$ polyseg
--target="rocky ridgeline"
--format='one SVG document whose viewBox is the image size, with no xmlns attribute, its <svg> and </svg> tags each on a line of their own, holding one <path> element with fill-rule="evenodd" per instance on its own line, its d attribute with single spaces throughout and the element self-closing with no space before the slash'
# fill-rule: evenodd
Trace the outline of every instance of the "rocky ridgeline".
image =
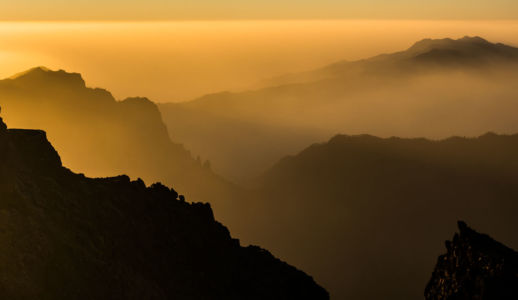
<svg viewBox="0 0 518 300">
<path fill-rule="evenodd" d="M 62 166 L 59 156 L 47 140 L 44 131 L 8 129 L 0 119 L 0 263 L 0 297 L 4 299 L 329 299 L 328 293 L 304 273 L 274 257 L 267 251 L 255 246 L 241 247 L 238 240 L 232 238 L 227 228 L 215 221 L 210 204 L 188 203 L 173 190 L 159 183 L 147 187 L 142 180 L 131 181 L 127 176 L 92 179 L 72 172 Z"/>
<path fill-rule="evenodd" d="M 457 299 L 518 299 L 518 253 L 491 238 L 485 234 L 481 234 L 471 229 L 463 222 L 458 222 L 460 233 L 455 234 L 453 240 L 446 242 L 447 253 L 439 257 L 436 267 L 431 279 L 426 288 L 425 293 L 426 299 Z"/>
</svg>

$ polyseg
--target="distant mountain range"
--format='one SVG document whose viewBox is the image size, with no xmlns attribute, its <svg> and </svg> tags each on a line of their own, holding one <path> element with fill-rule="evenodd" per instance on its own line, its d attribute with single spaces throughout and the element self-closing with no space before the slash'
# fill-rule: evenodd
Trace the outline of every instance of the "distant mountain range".
<svg viewBox="0 0 518 300">
<path fill-rule="evenodd" d="M 329 299 L 328 293 L 303 272 L 275 258 L 267 251 L 255 246 L 241 247 L 238 240 L 231 238 L 228 229 L 215 220 L 209 204 L 184 202 L 176 191 L 158 183 L 148 187 L 140 180 L 131 181 L 127 176 L 92 179 L 64 168 L 57 153 L 46 139 L 45 132 L 36 130 L 7 129 L 0 117 L 0 257 L 2 261 L 0 272 L 0 297 L 4 299 Z"/>
<path fill-rule="evenodd" d="M 158 105 L 174 139 L 183 143 L 192 151 L 210 160 L 215 171 L 235 180 L 253 177 L 266 170 L 285 154 L 294 153 L 306 145 L 318 141 L 323 141 L 340 132 L 355 134 L 367 133 L 382 136 L 391 136 L 443 138 L 453 135 L 475 136 L 487 131 L 509 133 L 518 132 L 518 122 L 511 112 L 518 108 L 518 92 L 513 87 L 518 77 L 518 49 L 507 45 L 491 43 L 479 37 L 467 37 L 459 39 L 423 40 L 404 51 L 353 62 L 340 62 L 306 73 L 288 75 L 270 80 L 269 87 L 240 93 L 224 93 L 209 95 L 187 102 Z"/>
<path fill-rule="evenodd" d="M 299 74 L 290 74 L 271 79 L 264 83 L 272 86 L 308 82 L 350 75 L 357 76 L 361 73 L 369 75 L 388 73 L 393 76 L 395 69 L 400 72 L 417 71 L 430 71 L 430 68 L 444 68 L 448 69 L 455 68 L 474 68 L 502 63 L 516 63 L 518 59 L 518 48 L 513 47 L 499 43 L 493 44 L 480 37 L 466 37 L 455 40 L 450 38 L 440 39 L 425 39 L 417 42 L 405 51 L 388 54 L 382 54 L 374 57 L 352 62 L 344 61 L 338 62 L 322 68 Z"/>
<path fill-rule="evenodd" d="M 356 61 L 340 61 L 311 71 L 284 75 L 266 80 L 263 84 L 266 89 L 287 85 L 315 82 L 336 78 L 350 80 L 349 76 L 363 76 L 384 75 L 409 75 L 413 76 L 418 72 L 428 72 L 440 69 L 448 71 L 455 69 L 465 70 L 466 68 L 475 69 L 507 63 L 518 63 L 518 48 L 499 43 L 492 43 L 480 37 L 466 37 L 458 39 L 424 39 L 415 43 L 406 50 L 388 54 L 383 54 Z M 216 97 L 220 94 L 204 96 L 192 101 L 210 101 L 211 97 Z"/>
</svg>

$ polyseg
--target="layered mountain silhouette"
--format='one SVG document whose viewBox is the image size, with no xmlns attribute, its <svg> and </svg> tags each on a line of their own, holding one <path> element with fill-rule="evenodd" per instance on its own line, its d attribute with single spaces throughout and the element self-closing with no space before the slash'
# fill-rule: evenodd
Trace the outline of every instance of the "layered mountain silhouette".
<svg viewBox="0 0 518 300">
<path fill-rule="evenodd" d="M 518 48 L 499 43 L 494 44 L 480 37 L 471 37 L 467 36 L 456 40 L 451 38 L 439 39 L 424 39 L 415 43 L 411 47 L 404 51 L 388 54 L 383 54 L 370 58 L 357 61 L 341 61 L 319 69 L 299 74 L 289 74 L 268 80 L 263 84 L 272 86 L 308 82 L 341 76 L 350 76 L 382 74 L 387 72 L 391 75 L 400 75 L 410 71 L 430 72 L 431 68 L 448 69 L 469 69 L 504 63 L 515 63 L 518 59 Z"/>
<path fill-rule="evenodd" d="M 246 243 L 262 244 L 277 256 L 309 272 L 338 299 L 403 299 L 420 297 L 440 249 L 435 242 L 450 234 L 446 225 L 460 218 L 493 233 L 496 238 L 516 248 L 517 159 L 518 136 L 500 134 L 518 132 L 516 78 L 516 49 L 474 37 L 457 40 L 423 40 L 405 51 L 356 62 L 340 62 L 315 71 L 273 79 L 270 87 L 247 92 L 210 95 L 185 103 L 157 105 L 145 98 L 116 99 L 106 90 L 87 87 L 79 74 L 35 68 L 0 81 L 0 101 L 6 121 L 15 128 L 43 128 L 66 164 L 74 171 L 104 177 L 126 173 L 132 178 L 172 185 L 189 200 L 211 202 L 218 218 Z M 158 236 L 188 232 L 177 243 L 196 246 L 193 256 L 208 256 L 199 249 L 214 248 L 241 258 L 236 242 L 227 237 L 232 249 L 202 242 L 209 236 L 220 236 L 198 231 L 196 208 L 210 215 L 206 206 L 181 204 L 175 191 L 167 192 L 160 184 L 146 189 L 142 182 L 123 177 L 96 180 L 73 174 L 45 162 L 57 160 L 55 152 L 39 147 L 42 132 L 8 130 L 9 142 L 2 147 L 23 154 L 23 159 L 10 156 L 5 162 L 16 161 L 67 174 L 64 180 L 45 175 L 36 182 L 28 181 L 35 168 L 23 168 L 19 176 L 5 171 L 5 192 L 24 195 L 23 201 L 9 201 L 4 207 L 17 209 L 5 224 L 24 224 L 20 249 L 32 252 L 52 244 L 52 259 L 35 269 L 39 282 L 33 293 L 50 285 L 44 282 L 43 268 L 60 266 L 49 279 L 76 274 L 64 267 L 73 258 L 58 255 L 69 248 L 92 260 L 93 270 L 73 263 L 72 267 L 91 277 L 108 264 L 127 286 L 157 291 L 137 298 L 161 298 L 165 284 L 153 281 L 155 275 L 177 267 L 183 271 L 177 296 L 199 288 L 201 298 L 233 298 L 216 289 L 229 283 L 227 275 L 205 270 L 191 257 L 162 254 L 176 251 L 176 238 L 147 247 L 127 238 L 130 234 Z M 267 283 L 240 273 L 272 292 L 280 279 L 281 269 L 260 269 L 274 281 Z M 257 180 L 246 181 L 253 189 L 244 191 L 213 173 L 221 173 L 236 181 L 262 174 Z M 175 208 L 186 207 L 184 218 L 157 204 L 166 196 Z M 383 138 L 390 136 L 440 138 L 453 135 L 476 136 L 488 131 L 495 131 L 477 138 L 450 138 L 441 140 L 418 138 Z M 130 259 L 122 255 L 114 267 L 107 262 L 123 248 L 135 249 Z M 115 249 L 102 234 L 106 227 L 111 238 L 123 237 Z M 79 282 L 90 277 L 72 277 L 75 290 L 86 290 Z M 314 145 L 296 155 L 278 159 L 334 136 L 329 142 Z M 201 280 L 208 288 L 193 284 L 201 278 L 213 278 L 219 275 L 221 281 Z M 209 258 L 234 266 L 223 254 Z M 145 260 L 153 256 L 161 267 L 150 267 Z M 23 261 L 40 253 L 27 252 L 19 265 L 32 265 Z M 137 263 L 128 270 L 123 265 L 138 255 Z M 100 202 L 100 209 L 74 199 Z M 8 284 L 24 286 L 22 275 Z M 141 222 L 123 219 L 127 211 Z M 311 281 L 301 281 L 296 284 L 312 286 Z M 115 282 L 109 272 L 105 282 Z M 246 251 L 265 253 L 253 247 Z M 113 296 L 125 287 L 115 287 Z M 69 231 L 62 225 L 72 221 Z M 77 240 L 90 242 L 74 246 Z M 359 135 L 366 132 L 382 137 Z M 65 219 L 68 209 L 73 220 Z M 352 134 L 335 136 L 339 131 Z M 198 159 L 177 142 L 184 144 Z M 34 200 L 35 207 L 24 204 Z M 74 296 L 72 288 L 65 293 Z"/>
<path fill-rule="evenodd" d="M 479 37 L 466 37 L 459 39 L 421 40 L 405 51 L 352 62 L 338 62 L 320 69 L 300 74 L 292 74 L 270 80 L 267 87 L 256 90 L 236 93 L 227 92 L 205 96 L 188 102 L 164 104 L 159 105 L 167 125 L 175 139 L 185 144 L 190 150 L 211 160 L 213 168 L 224 175 L 236 179 L 258 175 L 287 153 L 294 153 L 310 143 L 326 140 L 338 133 L 359 134 L 366 133 L 382 136 L 390 136 L 443 138 L 454 135 L 475 136 L 488 131 L 511 133 L 518 131 L 518 123 L 510 112 L 518 108 L 517 93 L 512 87 L 518 76 L 516 69 L 518 61 L 518 48 L 489 42 Z"/>
<path fill-rule="evenodd" d="M 436 267 L 425 291 L 426 300 L 451 299 L 518 299 L 518 253 L 493 239 L 487 235 L 479 233 L 468 227 L 463 221 L 458 222 L 460 232 L 455 234 L 451 241 L 446 241 L 447 253 L 439 257 Z"/>
<path fill-rule="evenodd" d="M 93 179 L 74 173 L 63 167 L 59 156 L 47 140 L 45 132 L 36 130 L 7 129 L 0 118 L 0 257 L 2 264 L 0 275 L 0 296 L 5 299 L 329 299 L 328 293 L 304 273 L 275 258 L 267 251 L 255 246 L 241 247 L 239 241 L 230 237 L 228 229 L 215 220 L 209 204 L 184 202 L 176 191 L 158 183 L 147 187 L 142 180 L 131 181 L 127 176 Z"/>
<path fill-rule="evenodd" d="M 56 147 L 66 165 L 73 170 L 91 176 L 112 176 L 120 174 L 127 174 L 132 178 L 142 177 L 147 183 L 159 181 L 168 184 L 174 184 L 178 191 L 198 201 L 212 201 L 215 205 L 218 199 L 231 199 L 230 194 L 236 189 L 213 172 L 204 161 L 194 158 L 182 145 L 172 142 L 157 106 L 146 98 L 129 98 L 117 102 L 110 93 L 103 89 L 87 87 L 80 74 L 61 71 L 52 71 L 43 67 L 38 67 L 0 81 L 0 102 L 6 122 L 17 128 L 41 128 L 47 132 L 50 140 Z M 220 205 L 231 205 L 226 202 Z"/>
<path fill-rule="evenodd" d="M 254 210 L 256 218 L 250 216 L 250 224 L 258 224 L 256 240 L 282 257 L 286 257 L 314 276 L 328 288 L 332 296 L 341 299 L 412 299 L 421 297 L 434 262 L 441 249 L 434 241 L 445 239 L 449 231 L 448 225 L 461 218 L 477 227 L 493 232 L 496 237 L 514 247 L 518 246 L 518 239 L 515 233 L 518 223 L 516 217 L 518 190 L 518 135 L 498 135 L 489 133 L 477 138 L 455 137 L 438 141 L 423 139 L 380 138 L 366 135 L 354 136 L 338 135 L 326 143 L 316 144 L 293 156 L 284 158 L 262 177 L 257 185 L 261 195 Z"/>
</svg>

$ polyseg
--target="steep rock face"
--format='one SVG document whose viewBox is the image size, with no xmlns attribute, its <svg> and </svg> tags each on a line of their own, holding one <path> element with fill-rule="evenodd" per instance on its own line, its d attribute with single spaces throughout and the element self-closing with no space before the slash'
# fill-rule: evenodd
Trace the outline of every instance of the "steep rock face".
<svg viewBox="0 0 518 300">
<path fill-rule="evenodd" d="M 0 105 L 3 109 L 2 116 L 11 127 L 22 128 L 38 128 L 46 131 L 49 139 L 59 152 L 63 161 L 71 170 L 83 172 L 89 176 L 102 177 L 126 174 L 132 178 L 140 177 L 149 182 L 159 181 L 175 187 L 190 198 L 206 202 L 211 201 L 216 206 L 219 199 L 229 199 L 228 195 L 234 191 L 234 187 L 215 174 L 208 168 L 204 168 L 202 161 L 195 160 L 189 151 L 179 144 L 172 142 L 157 106 L 147 98 L 128 98 L 118 102 L 107 90 L 87 87 L 80 74 L 49 70 L 41 66 L 0 81 Z"/>
<path fill-rule="evenodd" d="M 0 297 L 6 299 L 329 299 L 327 292 L 304 273 L 275 258 L 267 251 L 255 246 L 241 247 L 238 240 L 231 238 L 228 230 L 214 219 L 212 211 L 208 204 L 190 203 L 178 199 L 178 193 L 160 184 L 148 187 L 140 180 L 132 181 L 126 176 L 93 179 L 72 172 L 62 166 L 59 156 L 47 140 L 44 131 L 10 130 L 0 120 L 0 253 Z"/>
<path fill-rule="evenodd" d="M 426 288 L 425 293 L 426 299 L 434 300 L 443 299 L 518 299 L 518 253 L 491 238 L 485 234 L 481 234 L 468 227 L 464 222 L 458 222 L 460 233 L 455 234 L 452 241 L 446 241 L 447 253 L 440 256 L 431 279 Z"/>
</svg>

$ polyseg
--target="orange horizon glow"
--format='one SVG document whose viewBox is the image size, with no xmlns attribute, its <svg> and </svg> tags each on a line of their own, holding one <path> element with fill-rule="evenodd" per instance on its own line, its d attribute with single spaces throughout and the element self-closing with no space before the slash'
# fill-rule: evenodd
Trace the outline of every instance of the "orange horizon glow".
<svg viewBox="0 0 518 300">
<path fill-rule="evenodd" d="M 259 87 L 264 80 L 287 73 L 300 72 L 317 68 L 342 60 L 357 60 L 380 54 L 404 50 L 422 38 L 459 38 L 463 36 L 481 36 L 493 42 L 518 45 L 518 21 L 402 20 L 304 20 L 264 21 L 250 20 L 244 21 L 138 21 L 96 22 L 92 21 L 56 22 L 45 21 L 31 22 L 0 22 L 0 62 L 3 66 L 0 77 L 4 78 L 36 66 L 41 66 L 81 73 L 89 86 L 107 88 L 119 99 L 131 96 L 146 96 L 157 102 L 182 101 L 189 100 L 206 94 L 228 90 L 235 91 Z"/>
</svg>

